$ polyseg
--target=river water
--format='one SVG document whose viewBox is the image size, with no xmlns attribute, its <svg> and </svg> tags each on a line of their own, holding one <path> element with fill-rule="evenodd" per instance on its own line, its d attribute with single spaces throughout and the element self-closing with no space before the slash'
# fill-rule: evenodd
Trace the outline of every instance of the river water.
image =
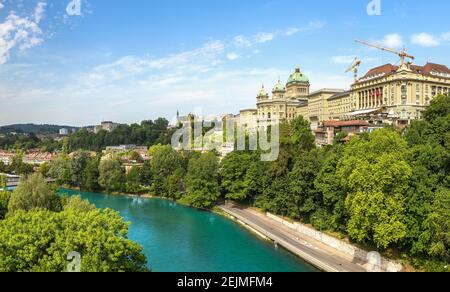
<svg viewBox="0 0 450 292">
<path fill-rule="evenodd" d="M 149 262 L 149 267 L 156 272 L 309 272 L 318 270 L 281 248 L 275 247 L 273 243 L 261 239 L 248 231 L 238 224 L 221 216 L 208 212 L 201 211 L 180 205 L 174 202 L 162 199 L 143 199 L 124 196 L 115 196 L 67 190 L 60 190 L 61 194 L 75 195 L 79 194 L 84 199 L 88 200 L 99 208 L 108 208 L 118 211 L 126 220 L 131 222 L 129 233 L 129 238 L 143 246 L 144 250 Z"/>
</svg>

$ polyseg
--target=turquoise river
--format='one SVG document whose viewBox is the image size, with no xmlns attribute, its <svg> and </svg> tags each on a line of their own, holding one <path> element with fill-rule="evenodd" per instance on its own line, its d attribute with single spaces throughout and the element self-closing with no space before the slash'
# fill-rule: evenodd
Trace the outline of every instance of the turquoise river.
<svg viewBox="0 0 450 292">
<path fill-rule="evenodd" d="M 313 267 L 281 248 L 276 248 L 273 243 L 261 239 L 248 231 L 238 224 L 221 216 L 208 212 L 200 211 L 180 205 L 174 202 L 162 199 L 145 199 L 123 196 L 115 196 L 67 190 L 61 190 L 61 194 L 73 195 L 78 194 L 84 199 L 88 200 L 99 208 L 108 208 L 118 211 L 126 220 L 131 222 L 129 233 L 129 238 L 141 244 L 148 259 L 150 268 L 156 272 L 304 272 L 317 271 Z"/>
</svg>

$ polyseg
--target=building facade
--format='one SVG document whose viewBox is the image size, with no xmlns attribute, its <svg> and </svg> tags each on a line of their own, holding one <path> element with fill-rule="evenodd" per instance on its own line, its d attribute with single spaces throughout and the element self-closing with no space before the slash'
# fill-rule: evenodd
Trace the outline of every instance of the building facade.
<svg viewBox="0 0 450 292">
<path fill-rule="evenodd" d="M 273 88 L 271 97 L 263 85 L 257 96 L 257 110 L 245 110 L 241 115 L 247 125 L 250 119 L 256 114 L 258 127 L 265 127 L 274 119 L 288 122 L 299 116 L 303 117 L 311 123 L 312 130 L 316 130 L 326 121 L 340 121 L 365 120 L 374 126 L 387 124 L 391 125 L 402 126 L 409 124 L 412 120 L 421 119 L 424 111 L 436 95 L 450 93 L 450 70 L 447 66 L 433 63 L 428 63 L 423 66 L 408 64 L 397 66 L 388 64 L 369 70 L 366 75 L 356 81 L 351 86 L 351 90 L 335 89 L 323 89 L 310 93 L 310 79 L 297 68 L 290 76 L 285 85 L 279 80 Z"/>
<path fill-rule="evenodd" d="M 308 97 L 308 114 L 305 118 L 310 121 L 313 131 L 319 127 L 321 122 L 326 121 L 330 119 L 329 106 L 329 99 L 337 94 L 342 94 L 345 90 L 335 89 L 322 89 L 311 93 Z"/>
<path fill-rule="evenodd" d="M 391 64 L 387 64 L 370 70 L 366 75 L 354 83 L 351 90 L 353 111 L 348 114 L 349 117 L 358 118 L 371 118 L 379 122 L 387 122 L 402 126 L 408 124 L 413 120 L 421 119 L 423 111 L 429 106 L 431 102 L 436 95 L 450 93 L 450 70 L 447 66 L 432 63 L 428 63 L 423 66 L 418 66 L 409 64 L 405 64 L 399 67 Z"/>
<path fill-rule="evenodd" d="M 98 133 L 101 131 L 111 132 L 118 128 L 120 125 L 120 124 L 109 121 L 104 121 L 99 125 L 94 127 L 94 133 Z"/>
<path fill-rule="evenodd" d="M 256 115 L 258 122 L 258 126 L 265 127 L 269 124 L 271 120 L 276 119 L 282 121 L 290 121 L 296 118 L 300 112 L 303 114 L 307 113 L 298 110 L 299 108 L 303 108 L 307 105 L 309 92 L 310 92 L 310 85 L 308 76 L 302 73 L 299 67 L 290 76 L 286 84 L 283 84 L 280 79 L 273 88 L 272 92 L 272 96 L 271 98 L 263 85 L 257 96 L 257 106 Z"/>
</svg>

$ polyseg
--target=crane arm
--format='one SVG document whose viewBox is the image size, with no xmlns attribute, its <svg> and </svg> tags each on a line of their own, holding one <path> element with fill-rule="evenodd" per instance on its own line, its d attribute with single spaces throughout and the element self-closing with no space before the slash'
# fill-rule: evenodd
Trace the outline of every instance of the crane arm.
<svg viewBox="0 0 450 292">
<path fill-rule="evenodd" d="M 352 66 L 348 68 L 345 72 L 346 73 L 347 73 L 354 69 L 354 66 Z"/>
<path fill-rule="evenodd" d="M 347 73 L 353 70 L 359 66 L 361 65 L 361 61 L 359 60 L 357 59 L 359 58 L 355 58 L 354 63 L 344 72 Z"/>
<path fill-rule="evenodd" d="M 395 50 L 388 48 L 383 47 L 378 45 L 372 44 L 364 41 L 356 40 L 356 42 L 357 42 L 364 45 L 378 49 L 389 52 L 399 55 L 402 53 L 398 52 Z"/>
</svg>

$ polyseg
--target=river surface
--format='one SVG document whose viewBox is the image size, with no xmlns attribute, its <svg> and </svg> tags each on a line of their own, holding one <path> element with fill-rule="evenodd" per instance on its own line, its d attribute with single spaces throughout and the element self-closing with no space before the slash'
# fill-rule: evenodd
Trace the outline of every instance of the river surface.
<svg viewBox="0 0 450 292">
<path fill-rule="evenodd" d="M 67 190 L 60 190 L 61 194 L 75 195 L 79 194 L 84 199 L 88 200 L 99 208 L 108 208 L 118 211 L 126 220 L 132 222 L 129 231 L 129 238 L 143 246 L 144 250 L 149 262 L 149 267 L 156 272 L 309 272 L 318 270 L 281 248 L 275 247 L 273 243 L 262 240 L 238 224 L 221 216 L 208 212 L 201 211 L 180 205 L 174 202 L 162 199 L 143 199 L 124 196 L 115 196 Z"/>
</svg>

